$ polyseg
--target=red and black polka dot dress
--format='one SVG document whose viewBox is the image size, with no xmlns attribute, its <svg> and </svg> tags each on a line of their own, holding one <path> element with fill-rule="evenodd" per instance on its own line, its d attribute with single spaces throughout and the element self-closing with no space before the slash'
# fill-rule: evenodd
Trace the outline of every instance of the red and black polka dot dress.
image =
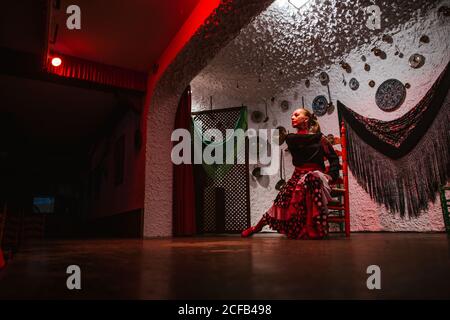
<svg viewBox="0 0 450 320">
<path fill-rule="evenodd" d="M 328 232 L 328 225 L 327 220 L 328 210 L 326 205 L 327 200 L 322 189 L 324 183 L 320 176 L 319 172 L 323 172 L 324 168 L 323 160 L 325 156 L 330 162 L 330 173 L 334 179 L 339 171 L 339 159 L 333 148 L 322 134 L 316 139 L 318 143 L 313 147 L 320 148 L 319 152 L 313 152 L 314 156 L 321 161 L 313 161 L 309 158 L 303 159 L 295 156 L 300 153 L 304 157 L 308 152 L 312 152 L 311 148 L 305 152 L 300 152 L 305 150 L 304 140 L 302 138 L 299 143 L 298 135 L 295 135 L 294 141 L 287 140 L 289 148 L 293 156 L 293 161 L 296 168 L 292 176 L 282 188 L 276 197 L 272 207 L 264 214 L 263 218 L 270 227 L 292 239 L 321 239 L 327 236 Z M 311 143 L 306 143 L 306 146 L 310 147 Z"/>
</svg>

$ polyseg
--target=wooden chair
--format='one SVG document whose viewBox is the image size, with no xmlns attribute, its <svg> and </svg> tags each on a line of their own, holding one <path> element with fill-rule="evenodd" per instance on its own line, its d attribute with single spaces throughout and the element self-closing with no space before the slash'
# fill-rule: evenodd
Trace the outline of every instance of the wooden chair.
<svg viewBox="0 0 450 320">
<path fill-rule="evenodd" d="M 328 203 L 329 214 L 328 221 L 330 223 L 335 223 L 339 224 L 340 230 L 341 232 L 345 232 L 346 237 L 350 237 L 350 217 L 349 194 L 348 172 L 346 131 L 344 123 L 342 121 L 340 132 L 340 137 L 333 137 L 332 141 L 330 141 L 334 146 L 341 145 L 341 150 L 334 148 L 340 159 L 340 176 L 331 186 L 332 190 L 331 195 L 334 199 Z"/>
</svg>

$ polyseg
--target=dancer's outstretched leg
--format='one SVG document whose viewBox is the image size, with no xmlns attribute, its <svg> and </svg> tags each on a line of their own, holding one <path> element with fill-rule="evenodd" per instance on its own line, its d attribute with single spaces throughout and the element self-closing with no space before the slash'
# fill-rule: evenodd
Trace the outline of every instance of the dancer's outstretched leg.
<svg viewBox="0 0 450 320">
<path fill-rule="evenodd" d="M 241 235 L 243 237 L 247 237 L 251 236 L 255 233 L 260 232 L 264 226 L 268 224 L 265 218 L 265 215 L 263 215 L 263 216 L 255 226 L 252 226 L 242 232 Z"/>
</svg>

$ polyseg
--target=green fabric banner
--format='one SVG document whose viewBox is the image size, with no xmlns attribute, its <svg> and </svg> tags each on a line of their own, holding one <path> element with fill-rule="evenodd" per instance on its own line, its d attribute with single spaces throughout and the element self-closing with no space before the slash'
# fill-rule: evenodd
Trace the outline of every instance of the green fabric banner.
<svg viewBox="0 0 450 320">
<path fill-rule="evenodd" d="M 227 158 L 226 151 L 226 145 L 229 141 L 235 137 L 235 134 L 228 137 L 224 137 L 223 141 L 212 141 L 208 139 L 203 134 L 202 128 L 198 126 L 192 117 L 192 127 L 193 133 L 196 137 L 194 139 L 199 139 L 204 147 L 208 146 L 212 146 L 223 149 L 224 159 L 222 164 L 218 163 L 206 164 L 203 159 L 202 165 L 207 174 L 213 179 L 224 178 L 233 165 L 237 163 L 237 156 L 243 146 L 245 147 L 245 139 L 237 139 L 237 143 L 234 143 L 234 147 L 233 164 L 229 164 L 225 163 Z M 241 129 L 245 132 L 248 128 L 247 112 L 247 108 L 242 108 L 240 112 L 239 118 L 235 124 L 234 131 Z"/>
</svg>

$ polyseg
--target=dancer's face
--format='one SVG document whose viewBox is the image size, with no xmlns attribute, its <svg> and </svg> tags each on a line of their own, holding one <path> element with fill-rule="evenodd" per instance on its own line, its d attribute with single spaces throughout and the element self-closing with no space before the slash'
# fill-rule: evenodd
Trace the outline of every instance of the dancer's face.
<svg viewBox="0 0 450 320">
<path fill-rule="evenodd" d="M 291 117 L 292 127 L 299 129 L 307 129 L 308 127 L 309 118 L 305 112 L 305 110 L 303 109 L 298 109 L 294 111 Z"/>
</svg>

